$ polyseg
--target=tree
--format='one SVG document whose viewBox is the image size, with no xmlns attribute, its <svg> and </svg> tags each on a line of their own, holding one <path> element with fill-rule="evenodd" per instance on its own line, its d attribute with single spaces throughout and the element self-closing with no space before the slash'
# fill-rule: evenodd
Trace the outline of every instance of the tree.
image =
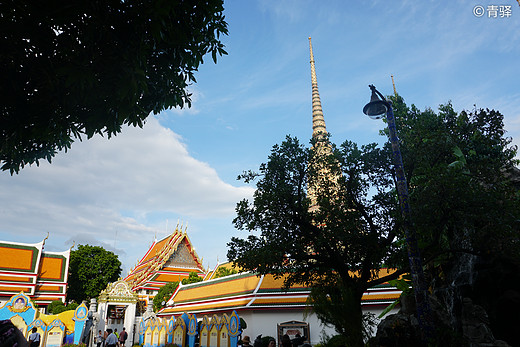
<svg viewBox="0 0 520 347">
<path fill-rule="evenodd" d="M 440 105 L 438 114 L 430 109 L 421 112 L 414 106 L 408 108 L 400 96 L 393 98 L 397 125 L 400 130 L 400 137 L 405 170 L 410 182 L 410 197 L 415 226 L 424 250 L 425 260 L 459 257 L 453 253 L 475 252 L 485 254 L 499 254 L 518 259 L 518 221 L 520 217 L 518 188 L 510 177 L 519 171 L 515 166 L 520 162 L 516 158 L 517 148 L 510 145 L 512 140 L 506 137 L 503 122 L 503 114 L 494 110 L 477 110 L 470 112 L 463 111 L 457 114 L 450 103 Z"/>
<path fill-rule="evenodd" d="M 227 54 L 220 39 L 220 34 L 227 34 L 227 24 L 224 19 L 222 0 L 197 1 L 193 0 L 176 1 L 110 0 L 41 2 L 8 0 L 0 4 L 0 27 L 2 34 L 0 40 L 0 138 L 0 160 L 2 170 L 8 170 L 13 174 L 25 166 L 43 159 L 50 161 L 57 151 L 68 150 L 75 139 L 90 138 L 96 134 L 112 136 L 120 132 L 123 125 L 141 126 L 151 112 L 157 113 L 168 108 L 190 106 L 191 102 L 187 87 L 196 80 L 194 74 L 208 52 L 216 63 L 217 55 Z"/>
<path fill-rule="evenodd" d="M 219 267 L 216 272 L 214 276 L 214 278 L 219 278 L 229 276 L 238 273 L 238 270 L 237 270 L 233 268 Z"/>
<path fill-rule="evenodd" d="M 158 312 L 171 297 L 177 288 L 179 284 L 180 283 L 176 281 L 174 282 L 170 282 L 165 285 L 159 289 L 159 290 L 153 299 L 153 306 L 154 312 Z"/>
<path fill-rule="evenodd" d="M 154 311 L 158 312 L 171 297 L 177 288 L 180 282 L 170 282 L 163 286 L 159 290 L 153 299 L 153 303 Z M 199 277 L 197 272 L 193 271 L 189 273 L 188 278 L 184 278 L 181 282 L 183 285 L 187 284 L 200 282 L 204 278 Z"/>
<path fill-rule="evenodd" d="M 181 280 L 182 284 L 186 284 L 195 283 L 199 282 L 203 280 L 203 278 L 199 276 L 197 272 L 192 271 L 191 273 L 190 271 L 188 278 L 185 278 Z"/>
<path fill-rule="evenodd" d="M 102 290 L 106 288 L 109 282 L 117 281 L 122 271 L 120 262 L 117 255 L 99 246 L 92 246 L 88 245 L 78 245 L 77 250 L 71 251 L 69 268 L 69 272 L 67 296 L 67 301 L 74 301 L 79 303 L 90 298 L 96 298 Z"/>
<path fill-rule="evenodd" d="M 50 314 L 58 314 L 62 312 L 71 310 L 75 310 L 79 305 L 78 303 L 73 302 L 65 306 L 65 304 L 60 300 L 53 300 L 47 307 L 47 312 Z"/>
<path fill-rule="evenodd" d="M 421 111 L 414 106 L 408 107 L 400 96 L 393 97 L 397 126 L 399 130 L 405 170 L 410 184 L 410 203 L 412 207 L 412 216 L 421 247 L 431 292 L 437 296 L 439 302 L 449 302 L 446 308 L 455 329 L 462 333 L 462 300 L 465 296 L 485 308 L 488 314 L 495 337 L 512 343 L 516 337 L 508 336 L 515 328 L 506 315 L 514 316 L 516 312 L 513 305 L 499 303 L 507 292 L 520 290 L 520 260 L 520 173 L 518 169 L 517 148 L 511 145 L 512 139 L 507 137 L 503 122 L 503 115 L 496 110 L 480 109 L 456 113 L 451 104 L 440 105 L 438 112 L 428 109 Z M 499 307 L 508 307 L 503 311 L 499 311 Z"/>
<path fill-rule="evenodd" d="M 241 268 L 263 274 L 271 273 L 277 277 L 284 277 L 284 288 L 297 283 L 320 288 L 320 296 L 331 297 L 339 287 L 341 295 L 334 295 L 336 307 L 348 308 L 348 313 L 324 310 L 330 324 L 345 337 L 350 346 L 363 346 L 363 320 L 361 308 L 361 297 L 368 288 L 399 276 L 400 270 L 388 276 L 379 277 L 378 270 L 384 262 L 389 265 L 401 263 L 405 253 L 397 242 L 401 236 L 398 204 L 390 168 L 390 155 L 371 144 L 359 147 L 349 140 L 329 155 L 305 148 L 296 138 L 287 137 L 283 143 L 273 147 L 267 163 L 261 165 L 258 174 L 249 171 L 240 177 L 247 182 L 258 179 L 252 203 L 244 199 L 236 205 L 237 216 L 233 222 L 238 229 L 261 233 L 249 235 L 246 240 L 234 237 L 228 244 L 228 259 L 234 261 Z M 307 195 L 307 186 L 316 187 L 318 209 L 310 210 L 311 202 Z"/>
</svg>

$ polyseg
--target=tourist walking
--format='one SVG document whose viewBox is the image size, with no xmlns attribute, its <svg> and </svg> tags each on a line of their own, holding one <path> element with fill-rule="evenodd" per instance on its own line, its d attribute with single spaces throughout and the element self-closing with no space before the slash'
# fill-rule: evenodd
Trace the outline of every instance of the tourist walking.
<svg viewBox="0 0 520 347">
<path fill-rule="evenodd" d="M 101 347 L 103 343 L 104 339 L 104 338 L 103 334 L 101 329 L 100 331 L 99 329 L 98 334 L 96 337 L 96 343 L 97 347 Z"/>
<path fill-rule="evenodd" d="M 38 334 L 37 329 L 35 326 L 33 329 L 32 327 L 32 333 L 29 335 L 29 339 L 30 347 L 39 347 L 40 343 L 40 339 L 41 337 L 39 333 Z"/>
<path fill-rule="evenodd" d="M 118 340 L 116 336 L 113 332 L 112 329 L 107 329 L 108 335 L 105 341 L 105 346 L 108 347 L 115 347 L 119 345 Z"/>
<path fill-rule="evenodd" d="M 128 333 L 126 332 L 125 327 L 123 327 L 121 333 L 119 335 L 119 342 L 121 347 L 124 347 L 125 345 L 125 343 L 128 337 Z"/>
</svg>

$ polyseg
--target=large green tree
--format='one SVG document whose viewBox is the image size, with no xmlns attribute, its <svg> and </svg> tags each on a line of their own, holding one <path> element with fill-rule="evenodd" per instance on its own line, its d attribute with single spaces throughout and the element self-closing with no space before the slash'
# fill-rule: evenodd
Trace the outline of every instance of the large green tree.
<svg viewBox="0 0 520 347">
<path fill-rule="evenodd" d="M 518 223 L 520 219 L 518 175 L 517 147 L 511 145 L 512 139 L 507 137 L 503 122 L 503 114 L 494 110 L 481 110 L 455 112 L 450 103 L 440 106 L 437 113 L 430 109 L 420 111 L 414 106 L 408 107 L 400 96 L 393 97 L 396 121 L 399 132 L 405 170 L 410 184 L 410 200 L 415 226 L 421 242 L 425 260 L 454 259 L 464 252 L 472 252 L 480 255 L 491 254 L 505 256 L 518 259 Z"/>
<path fill-rule="evenodd" d="M 440 106 L 437 113 L 430 109 L 422 111 L 413 106 L 408 107 L 400 96 L 393 97 L 397 125 L 400 135 L 405 170 L 410 184 L 410 203 L 412 207 L 412 216 L 419 240 L 431 292 L 437 295 L 440 302 L 447 301 L 446 310 L 450 315 L 456 329 L 462 334 L 462 297 L 468 297 L 487 310 L 495 337 L 513 343 L 517 337 L 510 335 L 514 328 L 513 319 L 517 314 L 513 301 L 507 301 L 507 293 L 520 291 L 520 180 L 516 147 L 505 131 L 502 114 L 495 110 L 484 109 L 456 112 L 450 103 Z"/>
<path fill-rule="evenodd" d="M 78 245 L 77 250 L 72 251 L 70 257 L 67 300 L 72 300 L 79 303 L 90 298 L 96 298 L 102 290 L 106 288 L 109 282 L 117 281 L 122 271 L 120 262 L 117 255 L 99 246 L 82 245 Z"/>
<path fill-rule="evenodd" d="M 105 134 L 109 137 L 120 132 L 123 125 L 141 126 L 151 112 L 157 113 L 168 108 L 192 105 L 187 87 L 196 80 L 194 75 L 206 54 L 210 53 L 215 63 L 218 55 L 226 54 L 219 35 L 228 33 L 223 13 L 223 0 L 185 0 L 171 1 L 149 0 L 101 0 L 83 1 L 77 0 L 44 2 L 21 0 L 8 0 L 0 2 L 0 139 L 0 161 L 2 170 L 9 170 L 12 174 L 27 165 L 42 159 L 50 160 L 58 151 L 69 148 L 75 139 L 90 138 L 95 134 Z"/>
<path fill-rule="evenodd" d="M 233 238 L 229 244 L 228 258 L 236 263 L 241 268 L 264 274 L 268 273 L 284 277 L 285 288 L 297 283 L 317 287 L 322 290 L 314 292 L 316 301 L 329 297 L 335 297 L 334 306 L 339 315 L 323 310 L 328 316 L 326 322 L 334 326 L 339 334 L 344 335 L 351 347 L 363 345 L 361 297 L 368 288 L 398 276 L 399 272 L 381 276 L 378 271 L 383 263 L 390 265 L 400 263 L 404 253 L 397 242 L 401 233 L 398 205 L 390 169 L 390 156 L 373 144 L 359 147 L 355 143 L 348 141 L 330 155 L 324 155 L 319 151 L 309 150 L 295 138 L 287 137 L 283 143 L 273 147 L 267 163 L 262 164 L 258 174 L 249 172 L 241 176 L 247 181 L 258 179 L 253 201 L 243 200 L 237 204 L 237 216 L 234 220 L 235 227 L 252 232 L 246 239 Z M 315 187 L 318 209 L 310 209 L 311 202 L 307 195 L 307 185 Z"/>
</svg>

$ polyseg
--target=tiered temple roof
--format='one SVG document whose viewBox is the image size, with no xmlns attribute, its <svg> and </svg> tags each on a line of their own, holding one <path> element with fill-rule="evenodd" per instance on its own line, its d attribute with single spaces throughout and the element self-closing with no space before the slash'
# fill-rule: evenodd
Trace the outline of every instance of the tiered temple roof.
<svg viewBox="0 0 520 347">
<path fill-rule="evenodd" d="M 184 312 L 210 314 L 223 311 L 228 312 L 232 311 L 282 309 L 304 309 L 311 288 L 297 284 L 286 291 L 282 290 L 283 278 L 276 278 L 272 275 L 258 276 L 254 273 L 248 272 L 215 279 L 207 280 L 202 282 L 179 286 L 168 303 L 168 307 L 160 311 L 158 315 L 167 317 L 173 315 L 181 314 Z M 365 307 L 377 305 L 387 305 L 395 301 L 402 292 L 386 283 L 369 289 L 362 297 L 362 305 Z M 380 269 L 380 277 L 391 273 L 395 270 Z"/>
<path fill-rule="evenodd" d="M 67 285 L 70 254 L 70 249 L 63 252 L 43 252 L 45 240 L 38 243 L 30 244 L 4 241 L 0 241 L 0 298 L 7 300 L 13 295 L 23 292 L 39 305 L 45 305 L 55 300 L 65 301 Z"/>
<path fill-rule="evenodd" d="M 200 277 L 204 277 L 205 273 L 201 260 L 196 253 L 194 248 L 185 231 L 177 226 L 174 232 L 159 241 L 155 240 L 143 257 L 124 280 L 129 284 L 133 291 L 147 290 L 155 292 L 169 282 L 179 281 L 188 277 L 190 272 L 196 272 Z"/>
</svg>

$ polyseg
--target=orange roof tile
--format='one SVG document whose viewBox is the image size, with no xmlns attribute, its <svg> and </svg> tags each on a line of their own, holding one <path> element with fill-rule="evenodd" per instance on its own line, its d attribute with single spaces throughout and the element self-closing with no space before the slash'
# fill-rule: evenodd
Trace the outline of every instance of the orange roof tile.
<svg viewBox="0 0 520 347">
<path fill-rule="evenodd" d="M 235 275 L 209 281 L 197 282 L 199 283 L 189 285 L 189 287 L 180 287 L 174 299 L 175 302 L 203 300 L 212 298 L 239 295 L 251 294 L 256 288 L 260 279 L 254 274 L 246 273 L 244 274 Z"/>
<path fill-rule="evenodd" d="M 41 280 L 54 281 L 64 281 L 65 277 L 67 261 L 66 257 L 50 254 L 44 253 L 42 259 L 40 267 L 39 276 Z"/>
<path fill-rule="evenodd" d="M 36 276 L 14 276 L 4 275 L 0 275 L 0 282 L 9 282 L 28 283 L 33 283 Z"/>
<path fill-rule="evenodd" d="M 182 313 L 187 311 L 191 313 L 196 313 L 199 311 L 203 311 L 219 309 L 230 308 L 242 307 L 246 305 L 250 302 L 250 299 L 241 299 L 237 300 L 218 302 L 210 302 L 204 303 L 204 302 L 187 305 L 181 305 L 177 306 L 169 307 L 159 312 L 162 315 L 166 315 L 173 314 Z"/>
<path fill-rule="evenodd" d="M 26 293 L 32 293 L 34 287 L 28 286 L 19 286 L 13 285 L 15 286 L 0 286 L 0 292 L 10 292 L 8 293 L 14 292 L 18 293 L 22 291 Z"/>
<path fill-rule="evenodd" d="M 33 272 L 36 272 L 39 258 L 43 243 L 35 244 L 18 244 L 0 243 L 0 269 L 8 271 Z"/>
</svg>

